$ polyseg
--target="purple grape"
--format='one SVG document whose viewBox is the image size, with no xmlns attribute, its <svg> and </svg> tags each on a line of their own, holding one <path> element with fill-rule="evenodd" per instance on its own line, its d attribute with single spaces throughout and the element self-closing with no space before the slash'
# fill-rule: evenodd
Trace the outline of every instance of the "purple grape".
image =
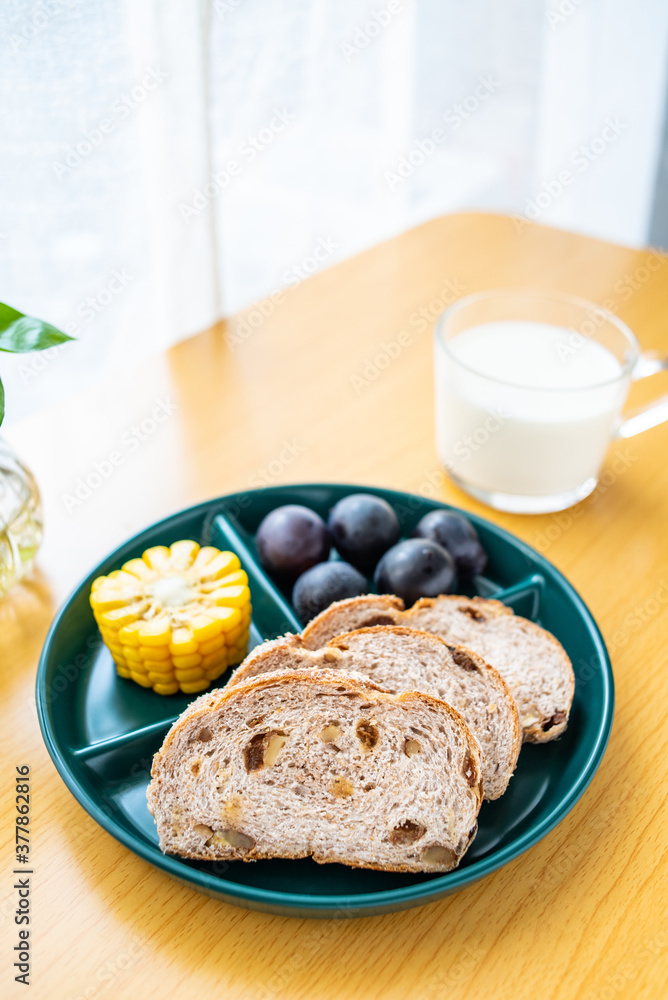
<svg viewBox="0 0 668 1000">
<path fill-rule="evenodd" d="M 290 504 L 279 507 L 270 512 L 263 520 L 258 529 L 255 540 L 259 558 L 263 566 L 276 577 L 287 579 L 294 579 L 311 567 L 327 559 L 332 544 L 327 527 L 321 517 L 313 511 L 303 506 Z"/>
<path fill-rule="evenodd" d="M 446 549 L 454 560 L 459 575 L 466 578 L 483 573 L 487 562 L 487 556 L 471 523 L 460 514 L 446 510 L 436 510 L 427 514 L 421 519 L 413 532 L 413 536 L 432 540 Z"/>
<path fill-rule="evenodd" d="M 455 590 L 457 579 L 455 565 L 451 556 L 443 547 L 428 539 L 415 538 L 402 541 L 387 551 L 378 564 L 374 579 L 375 590 L 382 594 L 393 594 L 402 598 L 408 607 L 421 597 L 433 597 L 443 594 L 451 593 Z"/>
<path fill-rule="evenodd" d="M 363 572 L 368 573 L 372 572 L 378 560 L 400 538 L 400 527 L 398 519 L 392 507 L 384 499 L 368 494 L 361 493 L 347 495 L 337 503 L 330 512 L 328 524 L 335 546 L 341 557 Z"/>
<path fill-rule="evenodd" d="M 368 588 L 367 580 L 350 564 L 339 561 L 331 561 L 321 563 L 307 570 L 297 579 L 292 594 L 292 602 L 299 618 L 305 624 L 335 601 L 357 596 L 367 592 Z"/>
</svg>

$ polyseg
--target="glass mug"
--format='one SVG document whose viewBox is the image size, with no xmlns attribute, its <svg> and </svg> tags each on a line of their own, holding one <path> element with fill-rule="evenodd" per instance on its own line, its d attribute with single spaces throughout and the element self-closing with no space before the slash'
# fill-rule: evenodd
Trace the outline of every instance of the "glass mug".
<svg viewBox="0 0 668 1000">
<path fill-rule="evenodd" d="M 451 479 L 463 490 L 495 509 L 519 513 L 545 513 L 564 509 L 583 499 L 595 488 L 608 445 L 613 438 L 627 438 L 668 419 L 668 395 L 624 420 L 620 415 L 631 383 L 668 367 L 668 360 L 642 354 L 637 340 L 626 324 L 605 308 L 569 295 L 528 289 L 502 289 L 477 293 L 460 299 L 443 313 L 435 328 L 435 374 L 436 432 L 439 457 Z"/>
</svg>

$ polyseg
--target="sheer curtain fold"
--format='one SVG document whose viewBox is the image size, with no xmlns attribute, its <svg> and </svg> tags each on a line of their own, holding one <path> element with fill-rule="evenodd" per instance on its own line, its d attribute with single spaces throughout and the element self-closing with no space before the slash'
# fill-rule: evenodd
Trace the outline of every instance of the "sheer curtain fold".
<svg viewBox="0 0 668 1000">
<path fill-rule="evenodd" d="M 147 0 L 16 0 L 0 7 L 4 51 L 0 66 L 0 298 L 71 330 L 78 343 L 35 359 L 0 356 L 11 421 L 36 410 L 80 385 L 206 327 L 218 318 L 437 214 L 466 209 L 501 211 L 635 245 L 646 239 L 665 108 L 668 7 L 658 0 L 634 8 L 617 0 L 589 0 L 585 3 L 461 0 Z M 566 168 L 574 177 L 557 192 L 559 173 Z"/>
</svg>

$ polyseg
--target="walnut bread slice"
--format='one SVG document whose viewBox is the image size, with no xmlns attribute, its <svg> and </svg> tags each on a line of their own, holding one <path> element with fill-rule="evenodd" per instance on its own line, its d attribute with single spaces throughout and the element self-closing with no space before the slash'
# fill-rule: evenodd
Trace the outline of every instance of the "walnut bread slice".
<svg viewBox="0 0 668 1000">
<path fill-rule="evenodd" d="M 560 736 L 566 728 L 574 694 L 574 673 L 568 656 L 559 642 L 550 632 L 519 616 L 499 601 L 476 597 L 448 596 L 421 599 L 405 612 L 396 598 L 386 595 L 367 595 L 335 603 L 319 615 L 303 630 L 303 642 L 310 648 L 320 647 L 336 636 L 373 623 L 380 616 L 384 616 L 389 624 L 402 625 L 436 634 L 451 644 L 460 644 L 472 650 L 498 671 L 506 682 L 517 704 L 524 742 L 546 742 Z"/>
<path fill-rule="evenodd" d="M 373 626 L 362 628 L 335 638 L 320 650 L 308 650 L 299 636 L 289 636 L 256 647 L 234 674 L 230 683 L 242 683 L 251 677 L 282 669 L 328 668 L 362 675 L 391 693 L 413 690 L 424 692 L 447 702 L 461 714 L 481 746 L 484 797 L 495 800 L 505 791 L 515 768 L 521 745 L 521 735 L 516 704 L 505 682 L 497 672 L 475 653 L 461 646 L 450 646 L 442 639 L 432 634 L 399 626 Z"/>
<path fill-rule="evenodd" d="M 312 857 L 319 863 L 336 862 L 358 867 L 411 872 L 444 872 L 456 867 L 475 835 L 482 792 L 480 749 L 459 713 L 441 701 L 421 693 L 390 694 L 367 682 L 329 670 L 283 671 L 230 686 L 191 705 L 171 729 L 154 760 L 147 794 L 149 809 L 155 818 L 162 852 L 203 860 L 246 860 Z"/>
</svg>

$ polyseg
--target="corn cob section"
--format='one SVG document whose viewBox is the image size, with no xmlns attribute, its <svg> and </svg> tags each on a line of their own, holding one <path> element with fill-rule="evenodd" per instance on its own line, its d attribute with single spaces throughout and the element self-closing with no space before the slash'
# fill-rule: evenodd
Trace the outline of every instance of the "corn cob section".
<svg viewBox="0 0 668 1000">
<path fill-rule="evenodd" d="M 96 579 L 92 584 L 90 602 L 103 639 L 112 654 L 119 675 L 164 695 L 178 692 L 195 693 L 203 691 L 232 664 L 240 662 L 246 654 L 251 616 L 250 594 L 247 577 L 234 553 L 209 546 L 201 547 L 194 540 L 180 540 L 168 547 L 158 546 L 147 549 L 141 557 L 126 562 L 121 569 Z"/>
</svg>

